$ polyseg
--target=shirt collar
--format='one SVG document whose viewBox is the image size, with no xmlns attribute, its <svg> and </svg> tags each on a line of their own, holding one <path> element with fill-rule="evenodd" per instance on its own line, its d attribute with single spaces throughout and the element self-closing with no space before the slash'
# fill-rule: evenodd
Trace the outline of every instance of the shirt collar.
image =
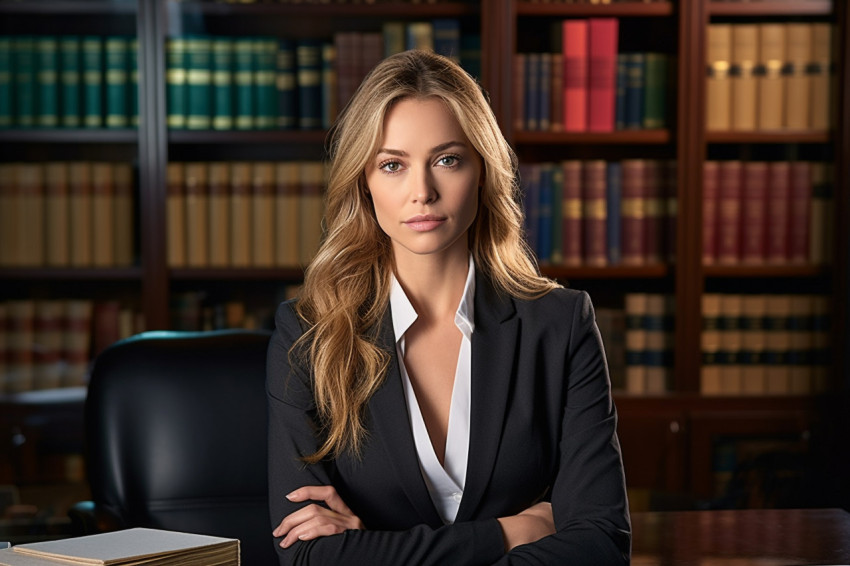
<svg viewBox="0 0 850 566">
<path fill-rule="evenodd" d="M 414 308 L 396 277 L 393 273 L 390 298 L 393 326 L 396 344 L 402 339 L 405 333 L 416 320 L 418 316 Z M 463 294 L 455 315 L 455 324 L 467 339 L 471 339 L 474 328 L 475 264 L 470 253 L 468 265 L 468 271 Z"/>
</svg>

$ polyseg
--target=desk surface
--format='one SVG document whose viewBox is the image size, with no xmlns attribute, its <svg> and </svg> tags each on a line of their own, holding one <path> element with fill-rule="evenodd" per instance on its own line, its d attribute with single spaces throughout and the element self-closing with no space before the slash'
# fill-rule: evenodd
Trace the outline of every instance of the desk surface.
<svg viewBox="0 0 850 566">
<path fill-rule="evenodd" d="M 850 513 L 837 509 L 769 510 L 658 512 L 634 513 L 632 517 L 633 545 L 632 566 L 757 566 L 850 565 Z"/>
</svg>

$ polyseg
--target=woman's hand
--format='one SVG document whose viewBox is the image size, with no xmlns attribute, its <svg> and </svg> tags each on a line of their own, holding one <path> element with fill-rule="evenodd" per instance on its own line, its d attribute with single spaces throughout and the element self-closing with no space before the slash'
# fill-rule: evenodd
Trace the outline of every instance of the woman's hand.
<svg viewBox="0 0 850 566">
<path fill-rule="evenodd" d="M 498 519 L 503 531 L 506 551 L 510 551 L 517 546 L 534 542 L 547 536 L 555 533 L 555 529 L 551 503 L 547 502 L 541 502 L 532 506 L 516 515 Z"/>
<path fill-rule="evenodd" d="M 311 540 L 319 537 L 337 534 L 349 529 L 365 529 L 363 523 L 350 509 L 338 494 L 333 486 L 306 486 L 295 490 L 286 496 L 291 502 L 313 501 L 324 502 L 327 507 L 314 503 L 306 506 L 286 516 L 273 532 L 274 537 L 285 537 L 279 545 L 285 549 L 298 540 Z"/>
</svg>

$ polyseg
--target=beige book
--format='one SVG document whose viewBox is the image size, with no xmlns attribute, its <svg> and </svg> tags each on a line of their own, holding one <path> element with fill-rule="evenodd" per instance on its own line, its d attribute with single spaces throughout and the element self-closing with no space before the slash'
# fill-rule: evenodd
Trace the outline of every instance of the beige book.
<svg viewBox="0 0 850 566">
<path fill-rule="evenodd" d="M 274 249 L 274 164 L 270 162 L 258 162 L 253 164 L 252 173 L 252 191 L 251 195 L 252 213 L 252 220 L 251 227 L 252 231 L 251 264 L 255 267 L 273 267 L 275 258 Z"/>
<path fill-rule="evenodd" d="M 274 233 L 275 265 L 279 267 L 292 267 L 298 265 L 299 235 L 298 225 L 300 173 L 298 162 L 278 162 L 275 166 L 275 190 L 274 194 L 275 206 Z"/>
<path fill-rule="evenodd" d="M 810 125 L 812 129 L 826 131 L 833 127 L 832 120 L 834 113 L 834 85 L 832 69 L 833 54 L 833 29 L 830 23 L 813 23 L 812 28 L 812 55 L 809 69 L 810 83 Z"/>
<path fill-rule="evenodd" d="M 168 263 L 169 267 L 185 267 L 187 263 L 187 249 L 185 183 L 184 165 L 180 163 L 168 163 L 167 168 L 167 195 L 166 199 L 167 247 Z"/>
<path fill-rule="evenodd" d="M 65 361 L 65 371 L 62 378 L 62 386 L 84 386 L 87 380 L 88 368 L 90 354 L 91 328 L 93 305 L 92 301 L 86 300 L 67 300 L 65 304 L 65 319 L 63 337 L 63 349 Z"/>
<path fill-rule="evenodd" d="M 70 214 L 69 191 L 69 173 L 68 164 L 63 162 L 52 162 L 45 165 L 46 216 L 45 220 L 46 256 L 46 265 L 52 267 L 66 267 L 70 265 Z"/>
<path fill-rule="evenodd" d="M 742 366 L 740 357 L 742 352 L 742 331 L 740 325 L 740 321 L 742 313 L 742 295 L 736 294 L 722 294 L 720 298 L 720 315 L 722 322 L 722 329 L 720 333 L 720 349 L 724 356 L 726 362 L 722 364 L 721 381 L 721 393 L 725 395 L 740 395 L 742 391 Z"/>
<path fill-rule="evenodd" d="M 91 164 L 87 162 L 72 162 L 69 166 L 70 237 L 71 265 L 75 267 L 89 267 L 93 264 L 92 195 L 92 176 Z"/>
<path fill-rule="evenodd" d="M 731 83 L 729 73 L 731 61 L 732 29 L 731 24 L 710 24 L 708 28 L 706 59 L 708 74 L 706 88 L 707 130 L 712 131 L 725 131 L 730 129 L 731 123 Z"/>
<path fill-rule="evenodd" d="M 16 198 L 16 183 L 15 179 L 17 164 L 8 164 L 0 163 L 0 266 L 6 267 L 15 265 L 17 259 L 14 244 L 16 229 L 16 217 L 14 213 Z"/>
<path fill-rule="evenodd" d="M 626 354 L 625 387 L 627 393 L 641 395 L 646 394 L 648 387 L 648 368 L 644 361 L 644 355 L 648 347 L 648 333 L 644 323 L 649 307 L 649 293 L 627 293 L 624 299 L 626 320 L 625 343 Z"/>
<path fill-rule="evenodd" d="M 226 267 L 230 265 L 230 174 L 228 162 L 214 162 L 209 164 L 209 251 L 210 265 L 214 267 Z"/>
<path fill-rule="evenodd" d="M 812 295 L 811 301 L 812 338 L 813 366 L 813 375 L 812 392 L 817 393 L 824 393 L 835 389 L 830 385 L 831 365 L 832 357 L 829 352 L 831 331 L 829 319 L 831 310 L 830 297 L 821 295 Z"/>
<path fill-rule="evenodd" d="M 18 226 L 18 265 L 32 267 L 43 266 L 45 262 L 45 205 L 44 170 L 40 164 L 19 164 L 18 169 L 18 192 L 19 196 L 17 214 L 19 219 Z"/>
<path fill-rule="evenodd" d="M 787 81 L 783 74 L 783 68 L 786 62 L 787 55 L 786 50 L 786 24 L 759 24 L 760 46 L 760 72 L 758 80 L 758 90 L 759 96 L 758 107 L 759 113 L 758 130 L 778 130 L 784 127 L 784 118 Z"/>
<path fill-rule="evenodd" d="M 764 326 L 764 318 L 767 308 L 765 295 L 744 295 L 742 301 L 742 341 L 741 339 L 743 353 L 741 377 L 742 378 L 741 393 L 748 395 L 763 395 L 766 391 L 766 372 L 764 362 L 766 336 Z"/>
<path fill-rule="evenodd" d="M 791 295 L 766 295 L 767 317 L 766 346 L 767 355 L 766 376 L 766 385 L 767 393 L 782 395 L 790 393 L 791 388 L 790 379 L 790 371 L 788 362 L 788 353 L 791 347 L 791 337 L 788 326 L 791 309 Z"/>
<path fill-rule="evenodd" d="M 93 230 L 93 264 L 97 267 L 109 267 L 114 266 L 114 235 L 115 231 L 114 224 L 115 217 L 114 200 L 114 184 L 112 167 L 111 163 L 93 163 L 92 168 L 92 208 Z"/>
<path fill-rule="evenodd" d="M 34 386 L 34 364 L 33 355 L 35 311 L 35 302 L 31 300 L 11 300 L 6 303 L 7 317 L 7 331 L 6 338 L 7 364 L 6 383 L 4 388 L 7 392 L 16 393 L 32 390 Z"/>
<path fill-rule="evenodd" d="M 721 346 L 720 317 L 721 309 L 720 302 L 722 296 L 718 294 L 707 293 L 702 295 L 701 299 L 703 323 L 701 338 L 702 362 L 700 380 L 700 392 L 704 395 L 718 395 L 722 393 L 721 380 L 722 367 L 719 363 L 718 356 Z"/>
<path fill-rule="evenodd" d="M 207 163 L 203 162 L 185 163 L 186 217 L 187 251 L 187 266 L 192 267 L 209 267 L 209 245 L 208 178 Z"/>
<path fill-rule="evenodd" d="M 119 266 L 131 266 L 134 260 L 133 243 L 134 224 L 133 217 L 133 195 L 132 166 L 128 163 L 115 163 L 113 167 L 114 193 L 114 232 L 115 236 L 114 247 L 114 265 Z"/>
<path fill-rule="evenodd" d="M 787 28 L 787 74 L 786 78 L 787 92 L 785 108 L 785 127 L 789 129 L 802 130 L 811 128 L 810 111 L 811 76 L 807 72 L 807 67 L 810 63 L 812 58 L 812 24 L 800 23 L 788 23 Z"/>
<path fill-rule="evenodd" d="M 135 320 L 136 314 L 134 310 L 128 307 L 123 307 L 119 310 L 118 325 L 118 334 L 121 340 L 127 338 L 135 334 Z"/>
<path fill-rule="evenodd" d="M 230 188 L 231 192 L 230 203 L 231 225 L 231 264 L 235 267 L 249 267 L 251 259 L 251 164 L 242 162 L 231 163 L 231 173 Z"/>
<path fill-rule="evenodd" d="M 61 361 L 63 350 L 63 339 L 64 301 L 52 300 L 39 300 L 35 304 L 34 341 L 34 355 L 33 388 L 38 389 L 47 389 L 56 388 L 61 385 L 63 369 Z"/>
<path fill-rule="evenodd" d="M 667 296 L 662 294 L 648 294 L 646 302 L 647 319 L 653 321 L 646 327 L 646 350 L 649 354 L 650 359 L 646 360 L 646 376 L 645 393 L 650 394 L 661 394 L 669 390 L 670 368 L 661 363 L 666 358 L 666 354 L 672 350 L 672 335 L 664 326 L 664 318 L 668 311 L 666 300 Z"/>
<path fill-rule="evenodd" d="M 756 129 L 756 110 L 757 88 L 755 69 L 758 62 L 758 26 L 749 24 L 732 25 L 733 31 L 732 64 L 731 69 L 731 129 L 738 131 L 752 131 Z"/>
<path fill-rule="evenodd" d="M 790 315 L 789 334 L 790 338 L 789 363 L 789 393 L 799 395 L 808 395 L 814 390 L 813 381 L 814 377 L 813 366 L 809 359 L 813 351 L 814 337 L 810 324 L 813 304 L 811 295 L 799 294 L 790 295 Z"/>
<path fill-rule="evenodd" d="M 301 186 L 299 208 L 300 213 L 299 236 L 299 263 L 306 266 L 318 250 L 322 235 L 322 218 L 323 214 L 322 185 L 324 181 L 324 165 L 320 162 L 300 162 L 300 182 Z"/>
</svg>

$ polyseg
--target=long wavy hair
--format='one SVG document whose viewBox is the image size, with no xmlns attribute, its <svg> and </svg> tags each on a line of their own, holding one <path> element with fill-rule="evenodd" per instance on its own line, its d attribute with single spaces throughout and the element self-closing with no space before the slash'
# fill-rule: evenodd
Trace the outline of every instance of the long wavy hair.
<svg viewBox="0 0 850 566">
<path fill-rule="evenodd" d="M 538 298 L 558 285 L 541 275 L 523 236 L 523 215 L 519 200 L 516 157 L 503 136 L 481 88 L 461 67 L 446 57 L 423 51 L 406 51 L 383 60 L 367 75 L 329 134 L 328 149 L 330 160 L 325 208 L 325 235 L 319 250 L 307 269 L 296 309 L 309 328 L 291 350 L 291 355 L 302 355 L 314 374 L 313 386 L 323 441 L 316 453 L 303 458 L 310 464 L 348 451 L 359 457 L 367 433 L 364 420 L 365 405 L 385 379 L 390 355 L 376 344 L 380 323 L 388 305 L 394 263 L 391 242 L 379 226 L 367 188 L 365 170 L 381 146 L 384 119 L 393 104 L 403 99 L 435 97 L 443 101 L 484 163 L 478 213 L 469 233 L 469 244 L 477 269 L 505 294 L 524 299 Z"/>
</svg>

